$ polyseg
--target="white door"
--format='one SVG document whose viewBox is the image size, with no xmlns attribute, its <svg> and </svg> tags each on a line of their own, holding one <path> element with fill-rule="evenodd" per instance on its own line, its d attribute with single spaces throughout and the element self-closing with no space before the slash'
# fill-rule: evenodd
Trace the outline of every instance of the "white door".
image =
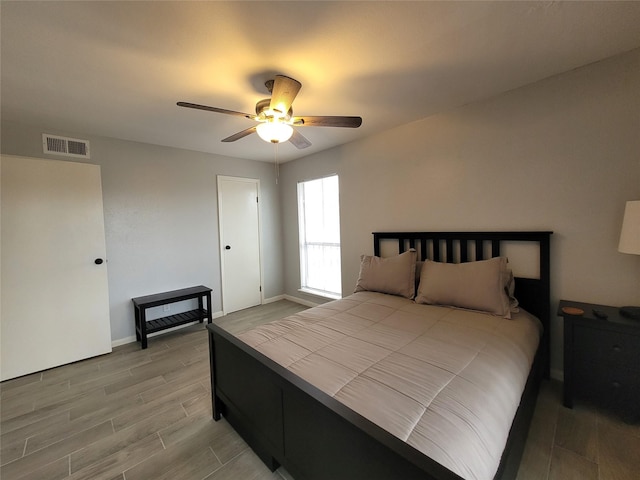
<svg viewBox="0 0 640 480">
<path fill-rule="evenodd" d="M 100 167 L 95 165 L 7 156 L 1 156 L 1 287 L 1 379 L 5 380 L 94 356 L 110 352 L 111 346 L 105 240 Z M 104 261 L 96 265 L 97 259 Z"/>
<path fill-rule="evenodd" d="M 220 238 L 222 285 L 223 311 L 226 314 L 262 303 L 259 213 L 259 180 L 218 176 L 219 228 Z"/>
</svg>

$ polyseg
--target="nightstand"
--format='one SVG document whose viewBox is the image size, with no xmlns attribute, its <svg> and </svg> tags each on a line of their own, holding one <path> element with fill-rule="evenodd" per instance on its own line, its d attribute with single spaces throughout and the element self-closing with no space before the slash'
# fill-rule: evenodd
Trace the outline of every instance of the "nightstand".
<svg viewBox="0 0 640 480">
<path fill-rule="evenodd" d="M 561 300 L 558 309 L 558 315 L 564 317 L 564 405 L 569 408 L 573 407 L 574 399 L 584 399 L 589 400 L 607 409 L 619 413 L 625 420 L 636 421 L 640 419 L 640 322 L 620 316 L 617 307 Z M 562 311 L 563 307 L 572 307 L 584 310 L 584 315 L 571 315 Z M 607 315 L 607 319 L 599 318 L 594 314 L 594 309 Z"/>
</svg>

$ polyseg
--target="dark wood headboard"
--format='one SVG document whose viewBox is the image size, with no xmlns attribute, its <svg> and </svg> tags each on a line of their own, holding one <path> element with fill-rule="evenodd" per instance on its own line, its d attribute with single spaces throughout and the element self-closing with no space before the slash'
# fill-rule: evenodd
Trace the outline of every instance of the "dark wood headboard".
<svg viewBox="0 0 640 480">
<path fill-rule="evenodd" d="M 548 378 L 549 368 L 550 320 L 551 316 L 550 293 L 550 241 L 551 231 L 518 231 L 514 232 L 374 232 L 374 255 L 380 256 L 382 243 L 386 240 L 397 240 L 397 253 L 402 253 L 410 248 L 416 248 L 419 260 L 428 259 L 441 262 L 456 263 L 479 260 L 500 256 L 504 242 L 532 242 L 538 247 L 539 269 L 539 278 L 515 277 L 515 295 L 522 307 L 539 318 L 544 328 L 542 340 L 544 360 L 544 373 Z"/>
</svg>

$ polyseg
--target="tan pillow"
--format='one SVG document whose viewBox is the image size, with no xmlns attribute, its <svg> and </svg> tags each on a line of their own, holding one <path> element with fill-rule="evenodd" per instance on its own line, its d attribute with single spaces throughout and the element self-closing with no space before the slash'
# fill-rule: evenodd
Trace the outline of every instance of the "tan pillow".
<svg viewBox="0 0 640 480">
<path fill-rule="evenodd" d="M 396 256 L 383 258 L 379 257 L 362 255 L 359 277 L 356 285 L 355 292 L 364 291 L 372 291 L 402 296 L 411 299 L 415 297 L 415 271 L 417 254 L 414 248 Z"/>
<path fill-rule="evenodd" d="M 505 290 L 505 274 L 507 261 L 506 257 L 496 257 L 489 260 L 462 263 L 458 264 L 443 263 L 426 260 L 421 271 L 420 282 L 416 299 L 416 303 L 446 305 L 482 311 L 510 318 L 510 309 L 509 298 Z"/>
<path fill-rule="evenodd" d="M 519 313 L 519 302 L 514 295 L 515 289 L 515 281 L 514 276 L 512 270 L 507 268 L 503 273 L 503 285 L 506 293 L 509 299 L 509 305 L 511 313 Z"/>
</svg>

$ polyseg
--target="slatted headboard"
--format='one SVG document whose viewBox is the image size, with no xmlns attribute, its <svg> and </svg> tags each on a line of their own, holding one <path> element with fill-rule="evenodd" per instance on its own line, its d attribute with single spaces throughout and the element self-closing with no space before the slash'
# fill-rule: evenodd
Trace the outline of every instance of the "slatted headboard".
<svg viewBox="0 0 640 480">
<path fill-rule="evenodd" d="M 522 307 L 539 318 L 544 328 L 542 340 L 545 376 L 549 376 L 549 355 L 551 306 L 550 301 L 550 241 L 551 231 L 521 231 L 519 232 L 374 232 L 374 255 L 380 256 L 382 243 L 388 240 L 395 240 L 397 244 L 397 253 L 402 253 L 411 247 L 416 249 L 420 260 L 428 259 L 448 263 L 458 263 L 500 256 L 505 243 L 518 242 L 532 242 L 538 250 L 539 278 L 515 277 L 515 295 Z"/>
</svg>

